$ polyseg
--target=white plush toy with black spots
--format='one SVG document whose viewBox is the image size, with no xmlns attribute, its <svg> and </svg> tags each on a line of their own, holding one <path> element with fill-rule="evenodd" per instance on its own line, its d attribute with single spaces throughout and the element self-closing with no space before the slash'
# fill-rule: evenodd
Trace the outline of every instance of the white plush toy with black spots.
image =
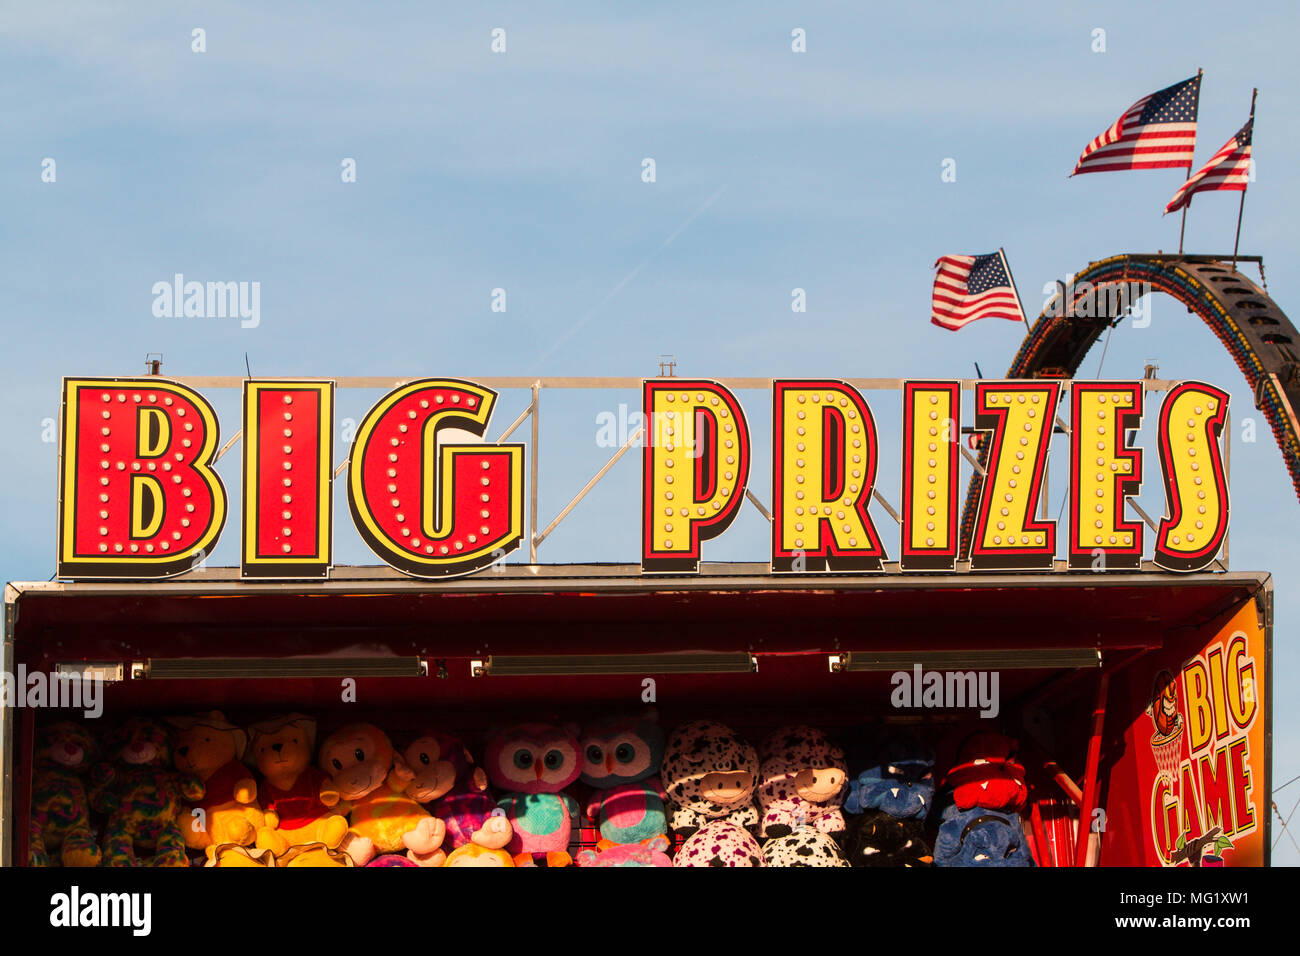
<svg viewBox="0 0 1300 956">
<path fill-rule="evenodd" d="M 724 820 L 716 820 L 706 824 L 683 843 L 673 860 L 673 867 L 760 867 L 765 865 L 761 848 L 756 840 L 746 829 Z"/>
<path fill-rule="evenodd" d="M 702 720 L 686 723 L 676 728 L 668 740 L 662 763 L 661 780 L 673 807 L 669 820 L 670 828 L 680 836 L 690 836 L 710 821 L 723 819 L 740 827 L 757 828 L 760 814 L 752 801 L 760 770 L 757 751 L 731 728 L 718 722 Z"/>
<path fill-rule="evenodd" d="M 762 854 L 766 865 L 772 867 L 849 867 L 850 863 L 837 842 L 827 833 L 808 827 L 790 834 L 769 839 L 762 845 Z"/>
<path fill-rule="evenodd" d="M 846 827 L 841 809 L 848 779 L 848 769 L 843 750 L 819 729 L 804 725 L 791 725 L 779 728 L 764 740 L 761 751 L 762 759 L 757 797 L 762 812 L 760 837 L 767 838 L 788 835 L 805 826 L 841 838 Z"/>
</svg>

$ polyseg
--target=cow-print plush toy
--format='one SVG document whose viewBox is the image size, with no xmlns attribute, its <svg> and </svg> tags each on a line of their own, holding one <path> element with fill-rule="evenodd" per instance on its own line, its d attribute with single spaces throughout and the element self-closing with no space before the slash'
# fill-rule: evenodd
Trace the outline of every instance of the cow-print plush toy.
<svg viewBox="0 0 1300 956">
<path fill-rule="evenodd" d="M 760 867 L 764 865 L 762 851 L 757 841 L 746 829 L 724 820 L 716 820 L 706 824 L 685 841 L 673 859 L 673 867 Z"/>
<path fill-rule="evenodd" d="M 848 843 L 848 860 L 853 867 L 929 867 L 933 865 L 932 850 L 926 837 L 922 818 L 914 817 L 904 819 L 896 817 L 883 810 L 873 809 L 862 813 L 851 828 Z"/>
<path fill-rule="evenodd" d="M 803 725 L 791 725 L 776 730 L 765 739 L 761 749 L 760 782 L 757 795 L 762 814 L 760 835 L 765 838 L 786 836 L 805 826 L 840 837 L 846 828 L 841 809 L 848 773 L 843 750 L 818 729 Z"/>
<path fill-rule="evenodd" d="M 790 834 L 768 839 L 762 846 L 762 854 L 766 866 L 775 867 L 847 867 L 851 865 L 839 845 L 829 834 L 811 827 L 805 827 Z"/>
<path fill-rule="evenodd" d="M 741 827 L 758 827 L 759 815 L 752 799 L 758 781 L 759 765 L 757 750 L 727 725 L 702 719 L 678 726 L 668 739 L 662 763 L 661 779 L 673 808 L 669 821 L 670 828 L 680 836 L 690 836 L 709 821 L 723 819 Z"/>
</svg>

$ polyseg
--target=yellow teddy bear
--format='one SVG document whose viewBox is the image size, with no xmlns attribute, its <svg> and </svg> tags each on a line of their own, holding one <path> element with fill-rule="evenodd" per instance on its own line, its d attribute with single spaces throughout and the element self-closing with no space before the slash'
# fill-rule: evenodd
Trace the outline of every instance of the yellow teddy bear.
<svg viewBox="0 0 1300 956">
<path fill-rule="evenodd" d="M 304 714 L 288 714 L 250 727 L 249 761 L 255 765 L 263 777 L 259 792 L 267 823 L 259 830 L 256 839 L 258 845 L 282 858 L 291 848 L 320 843 L 328 850 L 337 849 L 347 833 L 349 825 L 346 817 L 330 808 L 338 802 L 338 795 L 325 772 L 312 765 L 316 730 L 316 721 Z"/>
<path fill-rule="evenodd" d="M 258 830 L 265 825 L 265 816 L 257 802 L 257 785 L 247 767 L 241 762 L 247 743 L 247 733 L 227 721 L 219 710 L 187 717 L 168 718 L 168 722 L 177 729 L 173 760 L 177 769 L 197 776 L 204 785 L 204 797 L 188 807 L 189 817 L 181 821 L 186 845 L 190 850 L 203 850 L 212 845 L 252 846 L 255 842 Z"/>
</svg>

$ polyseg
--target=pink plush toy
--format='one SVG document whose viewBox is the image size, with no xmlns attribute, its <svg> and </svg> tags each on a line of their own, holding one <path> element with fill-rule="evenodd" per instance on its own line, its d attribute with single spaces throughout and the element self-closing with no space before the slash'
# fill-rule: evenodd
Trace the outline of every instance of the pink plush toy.
<svg viewBox="0 0 1300 956">
<path fill-rule="evenodd" d="M 504 848 L 514 835 L 511 824 L 488 793 L 488 780 L 484 769 L 475 766 L 469 751 L 459 739 L 441 732 L 428 732 L 415 739 L 403 750 L 403 756 L 414 775 L 404 791 L 408 796 L 427 807 L 433 815 L 445 824 L 447 837 L 443 849 L 450 852 L 472 842 L 490 849 Z"/>
<path fill-rule="evenodd" d="M 498 801 L 514 829 L 508 847 L 518 865 L 570 866 L 573 862 L 568 850 L 572 831 L 578 825 L 579 811 L 577 803 L 564 789 L 578 779 L 583 765 L 575 730 L 542 724 L 522 724 L 508 729 L 494 737 L 488 745 L 485 762 L 491 782 L 507 793 Z"/>
<path fill-rule="evenodd" d="M 659 835 L 650 839 L 647 843 L 615 845 L 599 851 L 589 849 L 581 851 L 576 858 L 577 867 L 672 867 L 672 862 L 666 852 L 670 843 L 665 835 Z"/>
</svg>

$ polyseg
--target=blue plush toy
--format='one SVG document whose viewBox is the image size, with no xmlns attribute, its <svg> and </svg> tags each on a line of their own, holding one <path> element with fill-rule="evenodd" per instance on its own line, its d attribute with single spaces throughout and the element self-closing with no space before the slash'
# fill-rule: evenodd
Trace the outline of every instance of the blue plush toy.
<svg viewBox="0 0 1300 956">
<path fill-rule="evenodd" d="M 858 814 L 868 810 L 879 810 L 901 819 L 926 816 L 932 802 L 934 791 L 932 772 L 934 759 L 932 754 L 917 745 L 906 742 L 895 742 L 882 749 L 874 764 L 862 771 L 850 783 L 849 793 L 843 808 L 851 814 Z"/>
<path fill-rule="evenodd" d="M 1024 841 L 1024 833 L 1020 818 L 1015 812 L 1002 812 L 979 807 L 961 811 L 954 805 L 948 805 L 942 815 L 942 821 L 934 845 L 934 866 L 1034 867 L 1031 855 Z"/>
</svg>

